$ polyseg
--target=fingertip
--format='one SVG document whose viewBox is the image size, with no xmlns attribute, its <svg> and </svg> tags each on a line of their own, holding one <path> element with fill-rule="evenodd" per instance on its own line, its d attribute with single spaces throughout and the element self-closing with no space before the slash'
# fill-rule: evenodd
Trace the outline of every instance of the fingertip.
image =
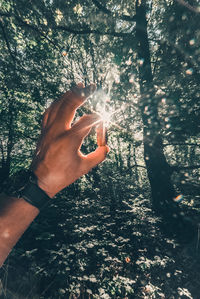
<svg viewBox="0 0 200 299">
<path fill-rule="evenodd" d="M 97 145 L 100 146 L 106 146 L 108 141 L 108 135 L 107 128 L 108 127 L 104 126 L 103 122 L 100 121 L 100 122 L 96 130 L 97 134 Z"/>
<path fill-rule="evenodd" d="M 93 94 L 96 89 L 96 84 L 93 83 L 83 88 L 83 92 L 85 97 L 86 98 Z"/>
<path fill-rule="evenodd" d="M 96 89 L 96 84 L 93 83 L 85 87 L 83 83 L 81 82 L 80 82 L 74 86 L 71 90 L 73 93 L 84 101 L 90 96 L 93 94 Z"/>
<path fill-rule="evenodd" d="M 83 82 L 79 82 L 76 86 L 79 88 L 84 88 L 84 83 Z"/>
<path fill-rule="evenodd" d="M 94 83 L 92 83 L 88 86 L 90 87 L 90 91 L 93 93 L 96 89 L 96 84 Z"/>
</svg>

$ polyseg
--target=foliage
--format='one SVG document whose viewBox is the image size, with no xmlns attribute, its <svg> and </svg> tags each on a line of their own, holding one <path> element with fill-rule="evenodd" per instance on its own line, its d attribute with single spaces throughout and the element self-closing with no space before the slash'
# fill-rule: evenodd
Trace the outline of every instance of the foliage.
<svg viewBox="0 0 200 299">
<path fill-rule="evenodd" d="M 98 109 L 99 101 L 107 100 L 107 105 L 113 114 L 108 130 L 110 153 L 105 163 L 95 169 L 58 195 L 49 208 L 40 215 L 17 245 L 6 265 L 1 271 L 2 283 L 1 298 L 172 298 L 198 298 L 199 274 L 198 262 L 199 244 L 199 161 L 199 46 L 200 34 L 198 26 L 199 10 L 198 1 L 123 1 L 113 0 L 107 1 L 87 0 L 81 1 L 45 0 L 33 2 L 25 0 L 9 1 L 1 0 L 0 5 L 0 76 L 1 80 L 0 95 L 0 176 L 2 189 L 14 189 L 22 183 L 31 162 L 39 132 L 42 115 L 48 105 L 74 84 L 83 81 L 86 85 L 94 81 L 97 86 L 96 100 L 92 97 L 77 112 L 78 117 Z M 94 150 L 96 141 L 93 131 L 81 147 L 84 153 Z M 173 199 L 178 195 L 183 195 L 183 201 L 177 204 Z M 189 246 L 182 243 L 195 236 Z"/>
</svg>

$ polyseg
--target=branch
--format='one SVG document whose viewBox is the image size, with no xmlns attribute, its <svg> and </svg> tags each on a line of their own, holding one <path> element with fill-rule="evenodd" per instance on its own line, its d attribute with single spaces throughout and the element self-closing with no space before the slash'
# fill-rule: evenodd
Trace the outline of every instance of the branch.
<svg viewBox="0 0 200 299">
<path fill-rule="evenodd" d="M 0 16 L 8 17 L 11 18 L 9 17 L 14 17 L 18 22 L 21 27 L 23 27 L 24 26 L 29 28 L 37 32 L 46 39 L 52 44 L 54 45 L 54 47 L 58 48 L 58 46 L 40 29 L 36 26 L 28 23 L 19 17 L 20 16 L 16 14 L 12 14 L 0 11 Z"/>
<path fill-rule="evenodd" d="M 164 39 L 161 41 L 157 39 L 155 39 L 151 40 L 158 44 L 162 47 L 164 48 L 167 46 L 169 47 L 176 52 L 177 56 L 181 58 L 182 60 L 187 62 L 188 66 L 193 68 L 195 72 L 198 77 L 197 83 L 199 84 L 200 76 L 199 70 L 200 64 L 192 57 L 183 50 L 180 46 L 175 44 L 168 39 Z"/>
<path fill-rule="evenodd" d="M 118 32 L 112 31 L 102 32 L 98 30 L 94 30 L 89 28 L 84 28 L 76 24 L 76 27 L 82 28 L 79 30 L 75 29 L 71 27 L 63 25 L 64 26 L 59 25 L 52 28 L 54 30 L 59 30 L 66 31 L 73 34 L 81 34 L 79 35 L 89 34 L 106 35 L 118 37 L 128 37 L 132 35 L 132 33 L 128 33 Z M 20 18 L 19 15 L 6 13 L 0 11 L 0 16 L 11 17 L 15 17 L 21 27 L 25 26 L 26 27 L 31 29 L 37 32 L 50 42 L 52 44 L 56 47 L 58 47 L 52 40 L 48 38 L 49 37 L 40 30 L 37 26 L 30 24 Z"/>
<path fill-rule="evenodd" d="M 2 139 L 0 139 L 0 145 L 2 157 L 2 166 L 5 162 L 5 160 L 4 151 Z"/>
<path fill-rule="evenodd" d="M 73 28 L 67 26 L 63 26 L 59 25 L 60 26 L 56 26 L 54 29 L 66 31 L 70 33 L 83 35 L 85 34 L 89 34 L 106 35 L 120 37 L 131 36 L 131 33 L 127 33 L 111 31 L 102 32 L 98 30 L 94 30 L 89 28 L 82 28 L 81 30 L 77 30 Z"/>
<path fill-rule="evenodd" d="M 0 16 L 11 17 L 11 14 L 7 13 L 9 12 L 0 11 Z"/>
<path fill-rule="evenodd" d="M 94 0 L 92 0 L 92 1 L 97 8 L 102 11 L 106 14 L 112 16 L 113 18 L 116 17 L 122 19 L 120 20 L 131 21 L 136 21 L 136 16 L 133 16 L 125 15 L 117 13 L 113 13 L 99 2 L 100 1 Z"/>
<path fill-rule="evenodd" d="M 138 164 L 134 165 L 130 167 L 131 169 L 137 167 L 138 167 L 146 169 L 146 166 L 140 165 L 136 165 Z"/>
<path fill-rule="evenodd" d="M 2 30 L 3 37 L 6 43 L 7 48 L 10 55 L 15 65 L 16 61 L 16 59 L 12 52 L 12 50 L 11 50 L 9 42 L 7 37 L 6 34 L 3 24 L 0 19 L 0 26 Z"/>
<path fill-rule="evenodd" d="M 194 165 L 190 166 L 184 166 L 186 167 L 182 166 L 171 166 L 171 170 L 174 171 L 178 171 L 176 172 L 183 170 L 188 170 L 199 169 L 200 167 L 200 165 Z"/>
<path fill-rule="evenodd" d="M 200 144 L 192 143 L 173 143 L 175 144 L 171 143 L 172 144 L 169 143 L 167 144 L 163 144 L 164 148 L 166 146 L 195 146 L 200 147 Z"/>
<path fill-rule="evenodd" d="M 41 29 L 34 25 L 30 24 L 23 20 L 17 15 L 14 15 L 14 16 L 19 23 L 20 26 L 24 26 L 29 28 L 37 32 L 46 39 L 52 44 L 54 45 L 54 47 L 58 48 L 58 46 L 44 33 Z"/>
<path fill-rule="evenodd" d="M 189 9 L 189 10 L 194 12 L 198 14 L 200 13 L 199 9 L 197 8 L 199 7 L 194 7 L 185 1 L 183 0 L 176 0 L 180 5 L 184 6 Z"/>
</svg>

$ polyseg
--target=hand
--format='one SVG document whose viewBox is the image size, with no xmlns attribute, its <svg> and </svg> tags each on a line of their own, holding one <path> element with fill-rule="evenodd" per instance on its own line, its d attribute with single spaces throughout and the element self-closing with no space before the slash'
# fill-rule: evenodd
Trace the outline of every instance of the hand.
<svg viewBox="0 0 200 299">
<path fill-rule="evenodd" d="M 32 163 L 33 170 L 38 179 L 38 186 L 42 189 L 51 197 L 52 197 L 61 190 L 75 181 L 81 176 L 89 172 L 94 167 L 104 160 L 109 150 L 108 146 L 104 144 L 103 146 L 99 145 L 95 151 L 87 155 L 83 155 L 80 150 L 83 140 L 89 133 L 92 127 L 99 123 L 100 118 L 97 114 L 85 115 L 78 120 L 72 127 L 71 125 L 77 108 L 82 105 L 87 97 L 95 90 L 95 86 L 91 85 L 84 88 L 81 83 L 70 91 L 66 92 L 60 99 L 52 103 L 50 107 L 45 111 L 43 119 L 41 136 L 38 143 L 35 157 Z"/>
</svg>

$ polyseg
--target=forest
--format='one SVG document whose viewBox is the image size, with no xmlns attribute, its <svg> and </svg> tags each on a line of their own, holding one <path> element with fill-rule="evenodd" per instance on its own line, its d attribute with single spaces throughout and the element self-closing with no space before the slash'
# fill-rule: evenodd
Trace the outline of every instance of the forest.
<svg viewBox="0 0 200 299">
<path fill-rule="evenodd" d="M 51 103 L 76 84 L 82 82 L 86 85 L 96 83 L 96 91 L 77 112 L 77 118 L 87 113 L 107 111 L 110 118 L 106 124 L 110 151 L 105 161 L 58 194 L 47 208 L 41 212 L 17 244 L 0 270 L 0 298 L 5 299 L 102 299 L 117 298 L 124 299 L 135 298 L 158 299 L 200 298 L 200 106 L 200 0 L 65 0 L 0 0 L 0 192 L 11 192 L 23 186 L 29 170 L 40 132 L 43 113 Z M 82 146 L 82 153 L 87 154 L 96 148 L 96 134 L 93 130 Z"/>
</svg>

